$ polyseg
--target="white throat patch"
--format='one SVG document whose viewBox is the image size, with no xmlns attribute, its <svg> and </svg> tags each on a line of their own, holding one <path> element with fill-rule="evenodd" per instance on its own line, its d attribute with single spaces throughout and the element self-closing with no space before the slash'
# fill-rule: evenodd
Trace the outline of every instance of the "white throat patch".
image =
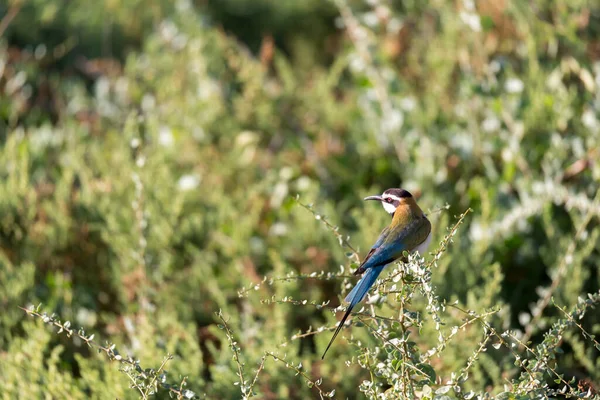
<svg viewBox="0 0 600 400">
<path fill-rule="evenodd" d="M 388 203 L 384 202 L 382 202 L 383 207 L 387 213 L 392 214 L 395 212 L 396 208 L 393 204 Z"/>
</svg>

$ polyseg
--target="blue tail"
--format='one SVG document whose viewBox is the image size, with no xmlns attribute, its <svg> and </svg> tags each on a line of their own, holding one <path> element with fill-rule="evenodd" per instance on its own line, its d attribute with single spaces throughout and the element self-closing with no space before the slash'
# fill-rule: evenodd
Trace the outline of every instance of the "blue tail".
<svg viewBox="0 0 600 400">
<path fill-rule="evenodd" d="M 345 301 L 350 303 L 350 307 L 353 307 L 361 301 L 362 301 L 366 294 L 377 278 L 380 274 L 383 269 L 383 265 L 379 267 L 371 268 L 367 269 L 367 270 L 361 279 L 348 295 L 346 296 Z"/>
<path fill-rule="evenodd" d="M 322 357 L 324 360 L 325 355 L 341 329 L 353 308 L 364 298 L 368 291 L 382 271 L 385 265 L 367 269 L 362 278 L 347 296 L 344 300 L 349 303 L 349 305 L 333 336 L 328 345 Z"/>
</svg>

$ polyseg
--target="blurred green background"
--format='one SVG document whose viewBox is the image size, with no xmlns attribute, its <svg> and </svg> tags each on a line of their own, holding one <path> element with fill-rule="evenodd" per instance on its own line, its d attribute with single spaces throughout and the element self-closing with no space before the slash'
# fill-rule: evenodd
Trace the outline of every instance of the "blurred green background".
<svg viewBox="0 0 600 400">
<path fill-rule="evenodd" d="M 479 313 L 493 307 L 502 309 L 491 322 L 499 331 L 509 329 L 537 344 L 561 314 L 550 299 L 568 310 L 600 287 L 600 184 L 600 4 L 581 0 L 481 1 L 162 0 L 0 0 L 0 395 L 4 398 L 138 398 L 125 373 L 81 341 L 59 335 L 18 308 L 33 304 L 93 333 L 100 344 L 110 341 L 148 367 L 158 368 L 167 352 L 175 356 L 167 366 L 169 383 L 187 376 L 187 387 L 202 398 L 241 399 L 236 366 L 215 312 L 221 309 L 239 343 L 243 363 L 252 377 L 265 350 L 285 354 L 339 398 L 364 398 L 357 386 L 371 375 L 356 359 L 357 347 L 339 338 L 324 361 L 319 357 L 331 335 L 327 332 L 291 341 L 296 332 L 336 323 L 330 310 L 277 301 L 289 297 L 338 305 L 348 279 L 281 280 L 240 297 L 237 293 L 269 276 L 349 271 L 350 261 L 335 236 L 293 200 L 295 196 L 324 213 L 364 256 L 389 218 L 381 209 L 360 200 L 394 186 L 410 190 L 433 222 L 433 252 L 459 213 L 473 209 L 432 272 L 437 296 Z M 561 338 L 556 371 L 593 384 L 600 382 L 600 351 L 575 328 Z M 510 351 L 489 349 L 474 363 L 466 388 L 497 395 L 519 372 Z M 259 398 L 312 398 L 320 395 L 292 370 L 273 360 L 265 364 L 254 389 Z M 481 328 L 465 329 L 432 364 L 441 380 L 464 366 L 481 338 Z M 411 338 L 424 350 L 438 343 L 435 329 L 425 329 Z M 365 347 L 378 347 L 378 339 L 361 326 L 350 331 Z M 596 309 L 580 322 L 589 333 L 600 333 L 600 316 Z M 463 317 L 447 309 L 444 317 L 457 322 Z"/>
</svg>

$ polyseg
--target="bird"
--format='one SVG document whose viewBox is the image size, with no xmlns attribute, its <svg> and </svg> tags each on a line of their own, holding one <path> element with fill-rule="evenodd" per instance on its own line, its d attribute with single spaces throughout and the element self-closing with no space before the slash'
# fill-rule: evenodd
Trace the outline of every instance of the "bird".
<svg viewBox="0 0 600 400">
<path fill-rule="evenodd" d="M 381 202 L 383 209 L 393 217 L 389 226 L 385 227 L 365 258 L 354 273 L 356 275 L 362 275 L 361 279 L 346 297 L 345 301 L 349 304 L 342 319 L 322 356 L 322 360 L 337 336 L 354 307 L 361 302 L 382 271 L 385 266 L 402 257 L 404 250 L 410 253 L 417 251 L 423 256 L 431 241 L 431 223 L 417 204 L 411 193 L 401 188 L 393 188 L 385 190 L 381 195 L 368 196 L 364 198 L 365 201 L 370 200 Z"/>
</svg>

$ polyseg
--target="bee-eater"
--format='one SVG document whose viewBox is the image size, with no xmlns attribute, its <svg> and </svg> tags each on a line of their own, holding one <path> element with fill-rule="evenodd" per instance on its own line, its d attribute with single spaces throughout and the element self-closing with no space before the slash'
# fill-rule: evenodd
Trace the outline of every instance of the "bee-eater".
<svg viewBox="0 0 600 400">
<path fill-rule="evenodd" d="M 322 357 L 322 360 L 354 307 L 362 300 L 385 266 L 402 256 L 404 251 L 410 252 L 417 251 L 421 254 L 425 252 L 431 241 L 431 224 L 410 193 L 403 189 L 393 188 L 384 191 L 382 195 L 368 196 L 363 200 L 373 200 L 380 201 L 383 207 L 392 217 L 392 221 L 390 225 L 383 229 L 379 237 L 359 267 L 353 274 L 358 275 L 365 273 L 357 284 L 346 297 L 345 301 L 349 303 L 346 311 Z"/>
</svg>

